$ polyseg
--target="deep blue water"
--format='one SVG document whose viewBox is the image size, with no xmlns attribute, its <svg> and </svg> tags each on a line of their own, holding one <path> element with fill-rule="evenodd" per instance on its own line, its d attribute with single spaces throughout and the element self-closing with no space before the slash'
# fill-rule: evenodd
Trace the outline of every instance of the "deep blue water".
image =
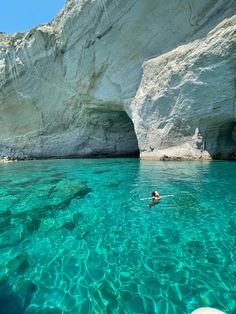
<svg viewBox="0 0 236 314">
<path fill-rule="evenodd" d="M 195 309 L 202 306 L 211 306 L 230 314 L 236 314 L 236 162 L 163 162 L 141 161 L 134 159 L 111 159 L 25 161 L 0 165 L 0 313 L 14 314 L 83 313 L 133 313 L 188 314 Z M 140 201 L 140 198 L 149 197 L 153 190 L 158 190 L 161 195 L 172 194 L 176 196 L 163 199 L 151 209 L 147 209 L 148 201 Z"/>
</svg>

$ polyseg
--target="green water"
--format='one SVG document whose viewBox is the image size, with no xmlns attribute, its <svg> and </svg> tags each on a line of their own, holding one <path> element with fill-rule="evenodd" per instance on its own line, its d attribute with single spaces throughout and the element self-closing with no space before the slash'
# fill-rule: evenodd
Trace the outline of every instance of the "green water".
<svg viewBox="0 0 236 314">
<path fill-rule="evenodd" d="M 27 161 L 0 165 L 0 313 L 14 314 L 49 313 L 135 313 L 186 314 L 201 306 L 212 306 L 229 314 L 236 313 L 236 162 L 155 162 L 121 158 L 116 159 Z M 161 195 L 172 194 L 176 196 L 163 199 L 157 206 L 147 209 L 148 202 L 139 199 L 150 196 L 152 190 L 158 190 Z"/>
</svg>

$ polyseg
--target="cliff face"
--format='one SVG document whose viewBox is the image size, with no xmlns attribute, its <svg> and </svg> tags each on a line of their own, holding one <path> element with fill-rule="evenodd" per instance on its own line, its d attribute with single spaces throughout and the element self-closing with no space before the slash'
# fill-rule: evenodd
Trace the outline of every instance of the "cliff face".
<svg viewBox="0 0 236 314">
<path fill-rule="evenodd" d="M 183 0 L 179 1 L 165 0 L 112 0 L 103 1 L 81 0 L 68 0 L 64 9 L 51 24 L 38 27 L 26 33 L 17 33 L 10 36 L 0 33 L 0 155 L 14 158 L 37 157 L 111 155 L 133 154 L 139 151 L 142 158 L 233 158 L 236 154 L 236 108 L 235 101 L 236 51 L 236 2 L 227 0 Z"/>
</svg>

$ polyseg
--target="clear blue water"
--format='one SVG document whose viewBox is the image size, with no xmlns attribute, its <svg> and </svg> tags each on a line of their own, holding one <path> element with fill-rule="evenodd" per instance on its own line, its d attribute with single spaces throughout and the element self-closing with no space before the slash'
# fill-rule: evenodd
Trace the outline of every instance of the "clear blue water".
<svg viewBox="0 0 236 314">
<path fill-rule="evenodd" d="M 46 313 L 135 313 L 186 314 L 201 306 L 211 306 L 231 314 L 236 312 L 236 162 L 155 162 L 121 158 L 116 159 L 26 161 L 0 165 L 0 313 L 15 314 Z M 163 199 L 160 203 L 150 209 L 147 208 L 148 202 L 139 200 L 150 195 L 153 190 L 158 190 L 161 195 L 172 194 L 176 196 Z"/>
</svg>

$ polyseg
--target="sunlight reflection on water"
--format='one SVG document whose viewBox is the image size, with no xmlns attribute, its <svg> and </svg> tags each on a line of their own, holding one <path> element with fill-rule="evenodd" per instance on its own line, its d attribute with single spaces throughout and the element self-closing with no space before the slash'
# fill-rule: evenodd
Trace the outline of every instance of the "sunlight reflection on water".
<svg viewBox="0 0 236 314">
<path fill-rule="evenodd" d="M 0 305 L 3 313 L 167 313 L 188 313 L 201 306 L 215 307 L 231 314 L 235 308 L 236 274 L 235 248 L 236 224 L 236 164 L 231 162 L 156 162 L 133 159 L 118 158 L 108 159 L 27 161 L 8 164 L 0 164 L 0 194 L 1 198 L 0 219 L 1 237 L 0 246 Z M 158 190 L 161 195 L 172 194 L 176 196 L 161 200 L 159 204 L 147 210 L 148 201 L 139 200 L 150 195 L 153 190 Z"/>
</svg>

